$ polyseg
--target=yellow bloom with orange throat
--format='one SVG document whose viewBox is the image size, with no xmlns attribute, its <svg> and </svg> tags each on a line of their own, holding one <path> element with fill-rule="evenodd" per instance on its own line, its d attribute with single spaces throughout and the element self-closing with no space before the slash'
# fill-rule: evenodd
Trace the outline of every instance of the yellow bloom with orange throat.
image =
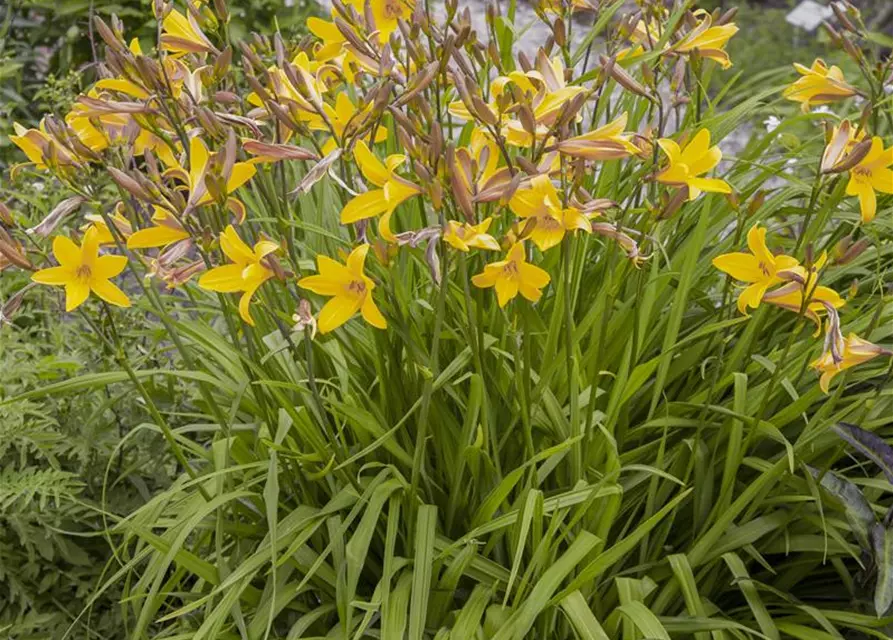
<svg viewBox="0 0 893 640">
<path fill-rule="evenodd" d="M 318 274 L 305 277 L 298 281 L 298 286 L 324 296 L 331 297 L 319 313 L 318 326 L 320 333 L 327 333 L 341 326 L 359 311 L 365 321 L 374 327 L 384 330 L 387 326 L 386 320 L 375 303 L 372 294 L 376 284 L 364 272 L 365 261 L 369 248 L 367 243 L 355 248 L 347 258 L 345 265 L 323 255 L 317 255 Z"/>
<path fill-rule="evenodd" d="M 202 275 L 198 283 L 201 288 L 222 293 L 242 293 L 239 304 L 240 317 L 248 324 L 255 325 L 250 310 L 250 304 L 255 293 L 262 284 L 274 276 L 274 272 L 266 263 L 265 258 L 277 250 L 279 245 L 269 240 L 259 240 L 252 249 L 239 237 L 233 226 L 229 225 L 220 236 L 220 248 L 231 263 L 214 268 Z"/>
<path fill-rule="evenodd" d="M 401 154 L 390 155 L 383 162 L 378 159 L 363 140 L 358 140 L 354 149 L 354 157 L 364 177 L 377 188 L 358 195 L 348 202 L 341 211 L 340 218 L 342 224 L 350 224 L 364 219 L 381 216 L 379 223 L 379 233 L 385 239 L 393 243 L 396 239 L 390 228 L 390 219 L 397 206 L 411 197 L 420 193 L 421 188 L 397 174 L 396 169 L 407 159 Z"/>
<path fill-rule="evenodd" d="M 91 292 L 106 302 L 120 307 L 130 307 L 130 301 L 124 292 L 111 282 L 111 278 L 120 274 L 127 265 L 127 257 L 117 255 L 99 255 L 99 231 L 94 227 L 90 227 L 84 235 L 81 247 L 65 236 L 57 236 L 53 243 L 53 254 L 60 265 L 38 271 L 32 275 L 32 280 L 37 283 L 64 287 L 66 295 L 66 311 L 71 312 L 86 301 Z"/>
<path fill-rule="evenodd" d="M 491 250 L 500 250 L 499 242 L 491 235 L 487 233 L 493 219 L 489 217 L 478 224 L 473 225 L 452 220 L 448 221 L 443 237 L 445 241 L 455 248 L 463 252 L 467 252 L 473 248 Z"/>
<path fill-rule="evenodd" d="M 484 271 L 471 277 L 473 284 L 480 288 L 495 288 L 499 306 L 503 307 L 520 293 L 523 297 L 531 302 L 537 302 L 542 296 L 542 288 L 549 284 L 550 276 L 546 271 L 532 264 L 527 261 L 523 242 L 518 242 L 512 246 L 504 260 L 491 263 L 485 266 Z"/>
<path fill-rule="evenodd" d="M 748 232 L 747 243 L 751 253 L 738 252 L 720 255 L 713 259 L 712 264 L 718 269 L 735 279 L 749 284 L 738 296 L 737 305 L 740 313 L 746 313 L 748 308 L 757 308 L 769 288 L 782 282 L 779 272 L 796 268 L 799 263 L 795 258 L 785 255 L 773 255 L 768 249 L 766 243 L 766 229 L 755 225 Z"/>
<path fill-rule="evenodd" d="M 565 207 L 555 187 L 547 174 L 542 174 L 532 178 L 529 188 L 518 189 L 509 202 L 509 208 L 521 218 L 535 220 L 535 225 L 529 236 L 541 250 L 545 251 L 561 242 L 567 231 L 579 230 L 591 232 L 591 222 L 585 214 L 575 207 Z"/>
<path fill-rule="evenodd" d="M 658 140 L 658 144 L 667 156 L 670 164 L 656 176 L 658 182 L 676 186 L 686 186 L 689 191 L 689 200 L 695 200 L 702 192 L 731 193 L 731 188 L 723 179 L 702 177 L 706 173 L 714 169 L 722 160 L 722 152 L 718 146 L 711 146 L 709 129 L 701 129 L 683 149 L 675 141 L 665 138 Z"/>
<path fill-rule="evenodd" d="M 893 163 L 893 147 L 885 149 L 881 137 L 873 137 L 868 153 L 849 171 L 849 181 L 846 188 L 846 194 L 859 197 L 862 223 L 868 223 L 874 219 L 877 209 L 877 199 L 876 192 L 889 194 L 893 192 L 893 171 L 890 167 Z"/>
</svg>

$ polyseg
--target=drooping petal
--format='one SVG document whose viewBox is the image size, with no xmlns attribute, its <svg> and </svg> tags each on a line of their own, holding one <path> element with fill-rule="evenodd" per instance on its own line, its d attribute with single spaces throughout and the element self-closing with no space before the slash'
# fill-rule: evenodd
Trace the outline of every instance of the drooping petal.
<svg viewBox="0 0 893 640">
<path fill-rule="evenodd" d="M 318 327 L 321 333 L 327 333 L 339 327 L 346 322 L 359 310 L 362 303 L 362 298 L 342 296 L 339 295 L 334 297 L 325 304 L 319 314 L 318 323 Z"/>
<path fill-rule="evenodd" d="M 132 304 L 126 294 L 112 282 L 106 279 L 95 278 L 90 281 L 90 289 L 100 298 L 110 304 L 121 307 L 128 307 Z M 102 256 L 105 257 L 113 257 L 111 256 Z"/>
<path fill-rule="evenodd" d="M 372 152 L 363 140 L 358 140 L 354 148 L 354 156 L 360 169 L 367 180 L 379 187 L 383 187 L 391 175 L 385 166 Z"/>
<path fill-rule="evenodd" d="M 381 329 L 387 329 L 387 321 L 373 300 L 372 295 L 367 293 L 363 302 L 361 310 L 363 318 L 370 324 L 375 327 Z"/>
<path fill-rule="evenodd" d="M 89 297 L 90 288 L 89 283 L 83 279 L 74 279 L 67 282 L 65 286 L 66 296 L 66 312 L 71 312 L 81 305 Z"/>
<path fill-rule="evenodd" d="M 376 189 L 358 195 L 348 202 L 342 210 L 340 216 L 341 224 L 349 224 L 364 219 L 377 216 L 384 213 L 388 210 L 389 205 L 383 189 Z"/>
<path fill-rule="evenodd" d="M 127 247 L 130 249 L 143 249 L 161 247 L 190 237 L 189 232 L 168 227 L 159 225 L 140 230 L 132 234 L 127 241 Z"/>
<path fill-rule="evenodd" d="M 712 263 L 716 268 L 737 280 L 745 282 L 757 282 L 764 278 L 764 272 L 760 267 L 760 263 L 759 259 L 750 254 L 739 252 L 719 255 L 713 259 Z"/>
<path fill-rule="evenodd" d="M 228 225 L 224 232 L 220 235 L 220 243 L 221 249 L 224 253 L 232 262 L 243 265 L 254 261 L 255 256 L 253 250 L 240 238 L 232 225 Z"/>
<path fill-rule="evenodd" d="M 239 312 L 242 319 L 251 326 L 255 326 L 255 323 L 250 311 L 250 304 L 255 293 L 262 282 L 257 282 L 245 290 L 239 301 Z"/>
<path fill-rule="evenodd" d="M 227 293 L 235 292 L 243 290 L 243 281 L 242 277 L 243 267 L 237 264 L 230 264 L 217 267 L 203 274 L 199 280 L 198 285 L 202 288 L 212 291 Z"/>
<path fill-rule="evenodd" d="M 504 277 L 502 278 L 498 278 L 495 283 L 495 288 L 497 296 L 497 300 L 500 307 L 504 307 L 507 303 L 517 295 L 519 290 L 519 283 L 517 279 Z"/>
</svg>

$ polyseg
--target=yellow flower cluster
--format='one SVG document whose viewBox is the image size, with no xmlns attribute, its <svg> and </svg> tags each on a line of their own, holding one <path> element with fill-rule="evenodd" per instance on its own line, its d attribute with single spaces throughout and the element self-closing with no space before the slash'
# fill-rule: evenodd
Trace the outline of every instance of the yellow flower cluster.
<svg viewBox="0 0 893 640">
<path fill-rule="evenodd" d="M 108 50 L 108 76 L 97 81 L 61 120 L 48 117 L 36 129 L 17 128 L 12 138 L 35 168 L 49 170 L 88 203 L 97 203 L 97 193 L 81 177 L 104 172 L 120 195 L 113 212 L 90 215 L 81 246 L 60 235 L 53 245 L 58 264 L 34 273 L 35 282 L 65 286 L 68 311 L 77 308 L 92 292 L 107 302 L 126 307 L 130 300 L 109 280 L 123 271 L 128 259 L 100 247 L 125 250 L 170 287 L 183 286 L 198 274 L 197 286 L 211 292 L 240 294 L 239 317 L 254 326 L 251 304 L 268 281 L 287 286 L 304 267 L 283 231 L 296 208 L 292 200 L 327 176 L 342 200 L 330 217 L 346 227 L 352 248 L 344 263 L 316 255 L 317 274 L 296 279 L 300 288 L 329 298 L 319 313 L 318 330 L 330 333 L 358 313 L 374 328 L 389 326 L 373 297 L 377 284 L 366 272 L 370 247 L 384 268 L 400 248 L 428 241 L 427 261 L 439 284 L 440 252 L 504 252 L 503 259 L 485 264 L 485 254 L 473 259 L 482 268 L 470 281 L 479 288 L 494 288 L 500 308 L 519 296 L 538 303 L 553 277 L 535 262 L 558 246 L 568 251 L 576 236 L 595 234 L 620 244 L 636 267 L 644 259 L 634 238 L 619 220 L 595 220 L 618 205 L 583 188 L 602 169 L 592 164 L 624 161 L 660 200 L 694 201 L 704 193 L 733 195 L 730 183 L 712 175 L 724 156 L 702 123 L 668 136 L 663 114 L 656 126 L 643 124 L 642 109 L 609 115 L 599 106 L 609 81 L 652 105 L 662 103 L 657 80 L 646 73 L 641 82 L 623 67 L 654 53 L 654 70 L 688 72 L 697 85 L 702 64 L 732 65 L 725 48 L 738 26 L 704 11 L 693 11 L 670 32 L 659 16 L 639 21 L 626 33 L 630 47 L 602 60 L 598 74 L 577 74 L 566 52 L 553 56 L 551 44 L 513 66 L 500 62 L 496 75 L 478 71 L 486 58 L 469 39 L 470 28 L 448 33 L 426 22 L 438 55 L 414 41 L 421 28 L 412 0 L 350 0 L 333 8 L 331 20 L 309 19 L 313 41 L 290 47 L 277 38 L 241 48 L 247 90 L 232 71 L 234 51 L 223 42 L 217 20 L 190 5 L 184 13 L 157 2 L 161 27 L 157 51 L 147 56 L 136 41 L 125 44 L 120 23 L 96 23 Z M 713 260 L 717 268 L 748 285 L 737 299 L 740 311 L 766 303 L 803 313 L 817 322 L 845 303 L 833 290 L 816 285 L 825 258 L 808 265 L 767 250 L 764 229 L 755 226 L 748 235 L 749 253 L 726 254 Z M 849 172 L 846 194 L 858 196 L 864 223 L 876 216 L 876 192 L 893 193 L 893 150 L 847 123 L 835 130 L 822 163 L 830 172 Z M 817 60 L 810 69 L 796 65 L 802 77 L 783 93 L 806 109 L 857 95 L 839 69 Z M 259 209 L 281 216 L 278 226 L 265 224 Z M 287 194 L 285 175 L 299 175 L 299 188 Z M 863 348 L 855 341 L 845 341 L 841 351 Z"/>
</svg>

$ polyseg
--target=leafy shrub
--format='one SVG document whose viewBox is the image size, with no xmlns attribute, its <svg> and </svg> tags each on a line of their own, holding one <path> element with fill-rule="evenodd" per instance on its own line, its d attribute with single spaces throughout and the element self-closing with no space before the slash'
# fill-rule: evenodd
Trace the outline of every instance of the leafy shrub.
<svg viewBox="0 0 893 640">
<path fill-rule="evenodd" d="M 891 378 L 891 203 L 889 71 L 853 8 L 831 39 L 853 58 L 844 70 L 821 62 L 730 77 L 727 41 L 742 38 L 730 16 L 644 2 L 636 14 L 621 15 L 624 1 L 540 6 L 538 16 L 550 35 L 540 48 L 519 53 L 513 3 L 505 17 L 489 11 L 485 31 L 472 30 L 470 13 L 448 2 L 444 21 L 394 0 L 374 0 L 364 6 L 336 4 L 332 21 L 310 20 L 312 40 L 257 36 L 239 47 L 226 47 L 224 10 L 160 7 L 162 30 L 154 50 L 132 44 L 120 21 L 97 21 L 108 71 L 67 113 L 13 138 L 31 163 L 12 170 L 18 185 L 50 174 L 64 193 L 38 215 L 24 190 L 4 215 L 5 274 L 31 270 L 34 284 L 5 305 L 4 314 L 67 311 L 115 367 L 29 388 L 1 406 L 122 387 L 139 407 L 124 428 L 165 447 L 169 480 L 137 507 L 109 501 L 103 528 L 114 553 L 93 597 L 119 601 L 126 637 L 187 638 L 744 638 L 886 637 L 890 633 L 893 572 L 889 557 Z M 765 112 L 777 118 L 730 150 L 731 135 Z M 595 13 L 589 29 L 571 18 L 577 9 Z M 71 632 L 91 616 L 92 601 L 76 614 Z M 873 462 L 854 467 L 847 446 Z M 128 469 L 122 464 L 107 481 L 117 487 Z"/>
</svg>

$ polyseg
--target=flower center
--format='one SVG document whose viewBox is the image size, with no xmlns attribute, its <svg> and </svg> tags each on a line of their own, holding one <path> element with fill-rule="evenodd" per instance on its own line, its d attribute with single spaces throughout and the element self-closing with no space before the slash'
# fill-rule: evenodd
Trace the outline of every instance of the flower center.
<svg viewBox="0 0 893 640">
<path fill-rule="evenodd" d="M 503 267 L 503 275 L 508 278 L 512 278 L 517 277 L 518 273 L 518 266 L 516 261 L 513 260 L 508 262 Z"/>
<path fill-rule="evenodd" d="M 551 215 L 545 215 L 540 217 L 538 221 L 538 225 L 542 228 L 548 230 L 554 230 L 560 228 L 562 226 L 560 221 Z"/>
<path fill-rule="evenodd" d="M 854 174 L 860 177 L 865 178 L 870 178 L 872 175 L 872 170 L 866 167 L 862 166 L 858 166 L 853 169 Z"/>
<path fill-rule="evenodd" d="M 76 270 L 75 274 L 77 278 L 83 280 L 87 280 L 91 278 L 92 272 L 90 266 L 85 264 L 81 264 Z"/>
<path fill-rule="evenodd" d="M 349 293 L 354 295 L 358 297 L 363 297 L 366 293 L 366 285 L 363 281 L 359 280 L 353 280 L 346 287 Z"/>
<path fill-rule="evenodd" d="M 768 276 L 772 275 L 770 270 L 766 264 L 762 262 L 759 263 L 759 268 L 763 274 L 764 276 Z"/>
<path fill-rule="evenodd" d="M 403 9 L 399 0 L 385 0 L 383 7 L 383 13 L 386 18 L 391 19 L 396 19 L 401 17 Z"/>
</svg>

